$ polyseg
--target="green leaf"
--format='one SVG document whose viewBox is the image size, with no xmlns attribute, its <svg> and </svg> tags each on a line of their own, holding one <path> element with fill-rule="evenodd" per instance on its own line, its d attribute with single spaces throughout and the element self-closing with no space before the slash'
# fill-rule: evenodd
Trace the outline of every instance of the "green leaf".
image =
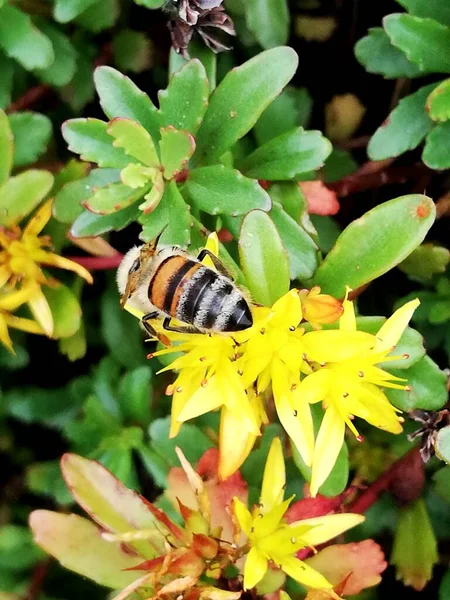
<svg viewBox="0 0 450 600">
<path fill-rule="evenodd" d="M 450 28 L 432 19 L 418 17 L 403 13 L 387 15 L 383 20 L 383 26 L 393 45 L 403 51 L 408 59 L 419 66 L 424 73 L 450 73 Z"/>
<path fill-rule="evenodd" d="M 385 31 L 380 27 L 369 29 L 369 34 L 358 41 L 355 46 L 355 55 L 357 59 L 365 68 L 368 72 L 383 75 L 386 79 L 405 77 L 410 78 L 419 77 L 424 75 L 418 65 L 410 62 L 403 52 L 393 45 Z"/>
<path fill-rule="evenodd" d="M 446 121 L 435 126 L 433 130 L 429 134 L 426 139 L 425 145 L 422 156 L 423 162 L 429 167 L 433 169 L 440 170 L 446 169 L 450 167 L 450 141 L 449 137 L 450 129 L 450 121 Z"/>
<path fill-rule="evenodd" d="M 11 102 L 12 89 L 13 85 L 14 63 L 13 61 L 6 57 L 0 49 L 0 60 L 2 66 L 0 76 L 0 109 L 5 109 Z"/>
<path fill-rule="evenodd" d="M 135 3 L 150 9 L 154 9 L 161 8 L 166 0 L 135 0 Z"/>
<path fill-rule="evenodd" d="M 24 217 L 37 207 L 41 201 L 45 198 L 52 188 L 54 179 L 50 172 L 41 170 L 28 170 L 7 180 L 0 188 L 0 224 L 7 225 L 11 223 L 17 223 Z"/>
<path fill-rule="evenodd" d="M 420 333 L 411 327 L 407 327 L 401 337 L 394 349 L 390 354 L 390 356 L 402 357 L 399 361 L 394 362 L 389 360 L 378 364 L 381 368 L 391 370 L 392 366 L 399 370 L 407 369 L 420 360 L 425 354 L 424 342 L 423 337 Z M 387 319 L 384 317 L 356 317 L 357 329 L 375 335 Z"/>
<path fill-rule="evenodd" d="M 69 150 L 80 155 L 83 160 L 96 163 L 101 167 L 106 167 L 121 168 L 132 162 L 123 149 L 114 147 L 111 138 L 107 132 L 108 124 L 100 120 L 92 118 L 79 118 L 66 121 L 62 127 L 62 134 L 68 145 Z"/>
<path fill-rule="evenodd" d="M 0 109 L 0 184 L 6 181 L 9 177 L 13 165 L 14 147 L 14 138 L 12 129 L 7 115 Z"/>
<path fill-rule="evenodd" d="M 425 110 L 426 100 L 437 84 L 431 84 L 420 89 L 416 92 L 402 99 L 383 124 L 377 130 L 370 140 L 368 147 L 368 155 L 373 160 L 383 160 L 387 158 L 398 156 L 407 151 L 416 148 L 432 128 L 434 124 Z"/>
<path fill-rule="evenodd" d="M 446 388 L 447 378 L 445 374 L 431 358 L 425 355 L 408 369 L 393 369 L 389 368 L 389 371 L 398 376 L 407 380 L 407 384 L 411 387 L 411 391 L 398 390 L 394 389 L 384 389 L 391 403 L 401 410 L 406 411 L 418 409 L 431 410 L 431 411 L 438 410 L 444 406 L 447 400 L 448 393 Z"/>
<path fill-rule="evenodd" d="M 201 124 L 208 105 L 209 85 L 204 66 L 197 58 L 188 62 L 179 70 L 173 74 L 166 90 L 162 90 L 158 94 L 160 108 L 159 113 L 161 127 L 173 126 L 176 130 L 185 130 L 193 134 L 197 132 Z"/>
<path fill-rule="evenodd" d="M 71 289 L 61 284 L 57 287 L 46 286 L 43 291 L 50 307 L 54 323 L 53 336 L 56 339 L 69 337 L 76 333 L 80 327 L 81 323 L 81 308 L 77 298 Z"/>
<path fill-rule="evenodd" d="M 147 214 L 143 213 L 138 220 L 143 226 L 143 230 L 140 237 L 145 242 L 154 240 L 157 235 L 165 228 L 161 238 L 161 243 L 168 244 L 176 244 L 186 248 L 189 245 L 192 219 L 189 207 L 185 202 L 175 182 L 171 181 L 164 187 L 164 196 L 155 210 Z"/>
<path fill-rule="evenodd" d="M 103 295 L 101 301 L 101 329 L 103 337 L 111 353 L 118 362 L 128 369 L 133 369 L 145 364 L 146 356 L 143 333 L 140 328 L 138 320 L 127 312 L 120 308 L 118 291 L 113 281 Z"/>
<path fill-rule="evenodd" d="M 120 171 L 113 169 L 93 169 L 87 177 L 67 183 L 55 196 L 53 204 L 53 214 L 56 219 L 63 223 L 73 223 L 83 212 L 83 205 L 94 193 L 97 188 L 102 188 L 109 184 L 120 181 Z"/>
<path fill-rule="evenodd" d="M 51 41 L 33 25 L 30 17 L 23 12 L 9 4 L 7 4 L 0 8 L 0 46 L 8 56 L 17 60 L 27 70 L 50 68 L 55 59 L 55 55 L 53 49 Z"/>
<path fill-rule="evenodd" d="M 195 38 L 190 41 L 188 48 L 189 56 L 193 59 L 197 59 L 202 63 L 205 70 L 208 81 L 210 94 L 215 89 L 216 85 L 217 55 L 204 44 L 202 40 L 196 39 Z M 188 61 L 175 51 L 173 46 L 170 51 L 169 60 L 169 76 L 171 76 L 182 68 Z"/>
<path fill-rule="evenodd" d="M 129 421 L 138 423 L 144 426 L 148 425 L 151 419 L 152 384 L 151 386 L 152 372 L 148 365 L 143 365 L 131 371 L 127 372 L 120 383 L 119 390 L 120 401 L 123 418 Z"/>
<path fill-rule="evenodd" d="M 337 298 L 344 297 L 346 284 L 354 290 L 387 272 L 406 258 L 423 240 L 435 219 L 435 205 L 429 197 L 412 193 L 381 204 L 350 224 L 340 235 L 335 245 L 316 272 L 312 281 L 313 285 L 319 285 L 324 293 L 330 294 Z"/>
<path fill-rule="evenodd" d="M 172 439 L 169 437 L 170 423 L 170 416 L 163 419 L 157 419 L 149 426 L 149 434 L 151 441 L 151 446 L 166 462 L 170 467 L 175 466 L 179 466 L 179 460 L 174 449 L 178 446 L 182 449 L 188 461 L 195 464 L 207 450 L 213 446 L 209 437 L 198 427 L 189 423 L 185 423 L 176 437 Z"/>
<path fill-rule="evenodd" d="M 399 269 L 415 280 L 424 281 L 431 280 L 435 274 L 444 273 L 450 261 L 450 253 L 448 249 L 441 246 L 436 246 L 432 244 L 422 244 L 411 253 L 403 262 L 399 264 Z"/>
<path fill-rule="evenodd" d="M 5 569 L 17 571 L 27 569 L 34 565 L 39 560 L 43 558 L 43 554 L 41 550 L 35 546 L 32 542 L 30 533 L 27 528 L 16 525 L 2 525 L 0 528 L 0 569 Z"/>
<path fill-rule="evenodd" d="M 113 27 L 120 15 L 120 7 L 119 0 L 99 0 L 88 8 L 80 15 L 76 19 L 76 23 L 85 29 L 93 33 L 98 33 L 103 30 Z"/>
<path fill-rule="evenodd" d="M 312 277 L 318 266 L 318 248 L 316 244 L 313 240 L 300 225 L 285 212 L 279 203 L 273 202 L 272 208 L 269 214 L 277 228 L 281 238 L 283 245 L 289 255 L 290 275 L 290 279 L 299 279 L 304 282 Z"/>
<path fill-rule="evenodd" d="M 150 185 L 137 189 L 133 189 L 121 183 L 112 183 L 102 188 L 98 189 L 84 202 L 84 206 L 90 211 L 99 215 L 109 215 L 121 211 L 135 203 L 138 200 L 150 189 Z"/>
<path fill-rule="evenodd" d="M 82 358 L 86 355 L 87 349 L 87 342 L 84 324 L 82 321 L 79 328 L 72 336 L 65 338 L 59 340 L 59 349 L 61 353 L 67 357 L 69 361 L 73 362 Z"/>
<path fill-rule="evenodd" d="M 160 143 L 161 155 L 161 161 L 164 168 L 164 177 L 167 181 L 171 179 L 178 173 L 184 169 L 189 159 L 195 151 L 195 141 L 192 135 L 186 131 L 180 131 L 171 126 L 160 129 L 161 139 Z"/>
<path fill-rule="evenodd" d="M 113 39 L 112 46 L 115 64 L 122 70 L 138 73 L 150 68 L 152 59 L 152 43 L 145 33 L 138 31 L 134 31 L 130 29 L 124 29 Z"/>
<path fill-rule="evenodd" d="M 84 12 L 88 8 L 98 0 L 55 0 L 53 12 L 55 20 L 61 23 L 66 23 L 71 21 Z"/>
<path fill-rule="evenodd" d="M 281 135 L 267 142 L 254 151 L 242 164 L 241 171 L 249 177 L 268 180 L 290 180 L 296 178 L 299 174 L 316 170 L 323 166 L 325 160 L 332 150 L 331 143 L 318 131 L 304 131 L 302 126 Z"/>
<path fill-rule="evenodd" d="M 239 250 L 240 262 L 250 291 L 254 300 L 259 303 L 270 306 L 288 291 L 290 282 L 289 271 L 289 260 L 276 227 L 274 223 L 268 214 L 259 210 L 253 210 L 247 214 L 242 223 L 239 241 Z"/>
<path fill-rule="evenodd" d="M 435 445 L 436 456 L 447 463 L 450 463 L 450 426 L 444 427 L 438 432 Z"/>
<path fill-rule="evenodd" d="M 434 19 L 442 24 L 450 26 L 450 6 L 446 0 L 397 0 L 397 2 L 403 6 L 411 14 L 421 17 L 428 17 Z"/>
<path fill-rule="evenodd" d="M 259 44 L 265 49 L 276 47 L 287 43 L 289 35 L 290 18 L 287 0 L 248 0 L 245 4 L 245 11 L 246 21 L 248 28 L 255 37 Z"/>
<path fill-rule="evenodd" d="M 435 491 L 441 498 L 450 503 L 450 467 L 446 466 L 434 473 L 432 478 L 435 484 Z"/>
<path fill-rule="evenodd" d="M 32 493 L 47 496 L 53 499 L 59 504 L 64 505 L 68 505 L 73 503 L 73 499 L 69 493 L 61 475 L 60 466 L 58 461 L 46 461 L 48 462 L 35 463 L 29 466 L 26 471 L 26 486 Z"/>
<path fill-rule="evenodd" d="M 94 237 L 108 232 L 112 230 L 117 231 L 121 230 L 136 220 L 140 213 L 137 204 L 134 204 L 125 209 L 109 215 L 97 215 L 89 211 L 85 211 L 77 217 L 72 226 L 70 232 L 75 237 Z"/>
<path fill-rule="evenodd" d="M 64 454 L 61 461 L 61 467 L 65 481 L 72 495 L 84 510 L 102 527 L 113 532 L 122 533 L 137 529 L 155 529 L 155 535 L 151 542 L 144 540 L 130 542 L 130 545 L 144 557 L 153 558 L 157 553 L 157 534 L 156 519 L 141 496 L 126 487 L 98 462 L 91 461 L 74 454 Z M 164 542 L 164 534 L 161 532 L 161 541 Z M 120 546 L 109 542 L 113 546 Z"/>
<path fill-rule="evenodd" d="M 336 182 L 345 177 L 354 173 L 358 167 L 358 163 L 355 161 L 350 152 L 338 148 L 334 148 L 326 160 L 323 168 L 321 172 L 325 183 L 329 183 Z"/>
<path fill-rule="evenodd" d="M 156 108 L 148 96 L 135 85 L 130 79 L 111 67 L 103 66 L 96 69 L 94 73 L 94 81 L 97 92 L 100 98 L 100 103 L 105 114 L 111 119 L 119 117 L 132 119 L 140 123 L 150 134 L 154 142 L 158 141 L 159 137 L 159 117 Z"/>
<path fill-rule="evenodd" d="M 447 121 L 450 117 L 450 79 L 446 79 L 437 86 L 428 97 L 426 104 L 426 109 L 430 117 L 435 121 Z"/>
<path fill-rule="evenodd" d="M 46 68 L 37 70 L 36 75 L 43 81 L 48 84 L 60 87 L 69 83 L 72 79 L 76 70 L 76 60 L 77 54 L 69 38 L 58 29 L 49 25 L 44 19 L 40 19 L 36 22 L 43 34 L 45 34 L 52 44 L 55 57 L 54 61 L 51 66 Z"/>
<path fill-rule="evenodd" d="M 92 580 L 100 585 L 116 589 L 124 588 L 136 579 L 136 572 L 127 570 L 143 561 L 139 556 L 131 554 L 120 544 L 107 541 L 99 535 L 98 527 L 88 520 L 73 514 L 63 514 L 45 510 L 36 510 L 31 513 L 29 523 L 34 535 L 35 541 L 48 553 L 56 558 L 66 568 Z"/>
<path fill-rule="evenodd" d="M 46 151 L 52 135 L 52 124 L 49 118 L 42 114 L 28 111 L 26 112 L 17 112 L 10 115 L 10 123 L 14 138 L 14 167 L 21 167 L 36 162 Z"/>
<path fill-rule="evenodd" d="M 147 166 L 156 167 L 160 164 L 156 148 L 148 131 L 141 125 L 137 122 L 129 119 L 119 118 L 115 118 L 109 124 L 107 128 L 107 133 L 116 139 L 112 143 L 115 148 L 123 148 L 126 154 L 136 159 Z"/>
<path fill-rule="evenodd" d="M 312 98 L 306 88 L 296 88 L 292 86 L 287 86 L 283 91 L 264 111 L 259 118 L 254 127 L 254 133 L 259 145 L 261 145 L 270 140 L 298 126 L 306 126 L 310 118 L 312 110 Z"/>
<path fill-rule="evenodd" d="M 93 66 L 91 61 L 85 57 L 79 55 L 77 59 L 76 71 L 70 83 L 63 88 L 59 90 L 61 98 L 70 106 L 75 113 L 80 113 L 85 106 L 90 102 L 94 100 L 95 94 L 95 90 L 92 75 Z"/>
<path fill-rule="evenodd" d="M 245 214 L 253 209 L 269 210 L 271 205 L 269 196 L 256 181 L 243 176 L 239 171 L 226 168 L 221 164 L 192 170 L 186 183 L 186 190 L 198 209 L 213 215 L 220 214 L 235 216 Z"/>
<path fill-rule="evenodd" d="M 197 135 L 197 151 L 196 156 L 198 160 L 211 163 L 216 160 L 251 129 L 262 113 L 290 80 L 296 71 L 298 63 L 298 57 L 293 49 L 286 47 L 278 47 L 261 53 L 228 73 L 217 88 L 212 96 L 202 124 Z"/>
</svg>

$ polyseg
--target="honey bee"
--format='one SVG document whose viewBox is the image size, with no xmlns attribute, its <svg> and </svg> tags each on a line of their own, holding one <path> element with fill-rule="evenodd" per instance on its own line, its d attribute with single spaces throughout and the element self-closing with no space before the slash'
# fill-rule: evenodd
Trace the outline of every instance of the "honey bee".
<svg viewBox="0 0 450 600">
<path fill-rule="evenodd" d="M 121 308 L 127 303 L 145 313 L 141 323 L 150 335 L 159 337 L 149 321 L 163 316 L 163 326 L 165 330 L 183 333 L 237 332 L 251 327 L 253 323 L 252 315 L 247 301 L 219 259 L 207 249 L 202 249 L 196 258 L 177 246 L 163 246 L 157 248 L 161 233 L 156 239 L 143 245 L 131 248 L 124 257 L 117 271 L 117 282 L 121 298 Z M 200 262 L 208 255 L 217 271 Z M 171 325 L 172 317 L 183 324 L 179 326 Z"/>
</svg>

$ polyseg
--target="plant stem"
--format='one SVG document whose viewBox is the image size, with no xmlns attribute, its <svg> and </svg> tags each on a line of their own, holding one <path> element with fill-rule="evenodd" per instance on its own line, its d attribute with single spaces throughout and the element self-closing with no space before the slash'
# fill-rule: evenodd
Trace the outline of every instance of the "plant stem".
<svg viewBox="0 0 450 600">
<path fill-rule="evenodd" d="M 117 253 L 112 256 L 103 256 L 99 257 L 93 256 L 84 257 L 78 256 L 67 256 L 66 258 L 81 265 L 87 269 L 91 271 L 101 270 L 116 269 L 120 264 L 123 258 L 123 254 Z"/>
<path fill-rule="evenodd" d="M 37 563 L 34 568 L 31 575 L 31 579 L 29 587 L 24 597 L 24 600 L 37 600 L 39 597 L 50 567 L 52 559 L 47 559 L 47 560 Z"/>
</svg>

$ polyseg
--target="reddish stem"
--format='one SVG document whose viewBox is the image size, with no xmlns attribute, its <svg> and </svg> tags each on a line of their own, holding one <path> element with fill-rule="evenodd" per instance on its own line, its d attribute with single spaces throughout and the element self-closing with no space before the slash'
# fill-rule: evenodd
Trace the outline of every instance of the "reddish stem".
<svg viewBox="0 0 450 600">
<path fill-rule="evenodd" d="M 29 89 L 23 96 L 22 96 L 15 102 L 12 103 L 6 110 L 7 113 L 11 113 L 25 110 L 30 108 L 37 102 L 48 94 L 53 89 L 48 85 L 42 84 Z"/>
<path fill-rule="evenodd" d="M 396 461 L 372 484 L 357 498 L 346 507 L 346 512 L 357 513 L 364 514 L 378 499 L 382 492 L 386 491 L 397 477 L 402 477 L 402 474 L 409 464 L 415 462 L 420 452 L 420 447 L 415 447 L 410 450 L 402 457 Z"/>
<path fill-rule="evenodd" d="M 52 560 L 48 558 L 47 560 L 37 563 L 32 572 L 30 584 L 25 596 L 24 595 L 24 600 L 35 600 L 39 597 L 50 567 Z"/>
<path fill-rule="evenodd" d="M 86 257 L 84 256 L 71 256 L 65 257 L 70 260 L 79 264 L 91 271 L 99 270 L 116 269 L 120 264 L 123 258 L 123 254 L 117 253 L 112 256 L 99 257 L 91 256 Z"/>
</svg>

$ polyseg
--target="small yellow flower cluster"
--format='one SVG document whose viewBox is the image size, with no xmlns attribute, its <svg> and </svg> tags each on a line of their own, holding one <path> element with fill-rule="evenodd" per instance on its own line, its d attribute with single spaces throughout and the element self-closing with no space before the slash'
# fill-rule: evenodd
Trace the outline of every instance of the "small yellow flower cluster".
<svg viewBox="0 0 450 600">
<path fill-rule="evenodd" d="M 42 286 L 52 286 L 59 285 L 56 280 L 47 276 L 41 269 L 41 265 L 58 267 L 75 272 L 88 281 L 93 282 L 90 273 L 83 267 L 72 261 L 51 252 L 51 241 L 49 237 L 39 235 L 51 217 L 52 201 L 48 200 L 28 222 L 23 230 L 16 224 L 6 227 L 0 226 L 0 342 L 4 344 L 8 350 L 13 351 L 12 343 L 8 330 L 8 326 L 31 333 L 53 335 L 53 319 L 49 304 L 42 290 Z M 11 314 L 26 302 L 35 320 Z"/>
<path fill-rule="evenodd" d="M 163 333 L 176 345 L 154 352 L 153 357 L 176 352 L 182 354 L 161 371 L 174 370 L 178 372 L 176 380 L 166 392 L 173 396 L 172 409 L 171 436 L 175 436 L 183 422 L 213 410 L 221 410 L 219 441 L 220 456 L 219 473 L 222 478 L 228 477 L 238 469 L 250 452 L 263 424 L 268 422 L 265 405 L 271 391 L 278 418 L 306 464 L 312 467 L 311 494 L 315 496 L 333 468 L 344 439 L 346 425 L 361 440 L 353 422 L 355 416 L 391 433 L 400 433 L 402 420 L 381 389 L 386 387 L 405 389 L 404 381 L 376 366 L 393 358 L 389 356 L 393 350 L 418 304 L 418 300 L 409 302 L 388 319 L 375 335 L 357 330 L 353 303 L 347 299 L 342 303 L 315 288 L 309 292 L 292 289 L 271 307 L 253 307 L 253 327 L 233 335 Z M 310 405 L 322 401 L 324 416 L 318 433 L 315 437 Z M 316 330 L 320 325 L 339 320 L 339 329 Z M 217 240 L 210 236 L 208 248 L 217 254 Z M 306 332 L 308 321 L 312 330 Z"/>
</svg>

